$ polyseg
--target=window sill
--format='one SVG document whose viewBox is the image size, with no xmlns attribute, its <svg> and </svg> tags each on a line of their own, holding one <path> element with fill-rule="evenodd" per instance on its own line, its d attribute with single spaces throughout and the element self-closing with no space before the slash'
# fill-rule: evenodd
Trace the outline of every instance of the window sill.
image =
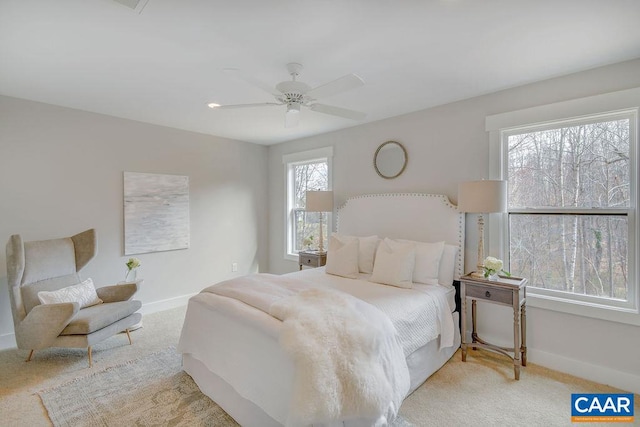
<svg viewBox="0 0 640 427">
<path fill-rule="evenodd" d="M 576 301 L 571 301 L 543 295 L 534 294 L 527 289 L 527 307 L 533 307 L 575 315 L 586 317 L 599 319 L 631 325 L 640 326 L 640 314 L 637 310 L 616 308 Z"/>
<path fill-rule="evenodd" d="M 299 259 L 299 256 L 296 254 L 285 254 L 284 256 L 284 260 L 291 261 L 296 261 L 296 263 Z"/>
</svg>

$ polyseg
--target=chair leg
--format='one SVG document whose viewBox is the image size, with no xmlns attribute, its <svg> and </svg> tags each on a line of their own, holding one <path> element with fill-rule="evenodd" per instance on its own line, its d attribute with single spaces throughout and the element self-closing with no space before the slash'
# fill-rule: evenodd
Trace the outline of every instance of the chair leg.
<svg viewBox="0 0 640 427">
<path fill-rule="evenodd" d="M 34 354 L 34 350 L 32 349 L 29 354 L 28 357 L 25 362 L 30 362 L 33 355 Z"/>
<path fill-rule="evenodd" d="M 92 365 L 92 348 L 90 345 L 88 348 L 88 354 L 89 366 L 91 369 Z"/>
<path fill-rule="evenodd" d="M 129 329 L 127 329 L 129 328 L 125 329 L 125 331 L 127 335 L 130 345 L 132 345 L 132 340 L 131 338 Z"/>
</svg>

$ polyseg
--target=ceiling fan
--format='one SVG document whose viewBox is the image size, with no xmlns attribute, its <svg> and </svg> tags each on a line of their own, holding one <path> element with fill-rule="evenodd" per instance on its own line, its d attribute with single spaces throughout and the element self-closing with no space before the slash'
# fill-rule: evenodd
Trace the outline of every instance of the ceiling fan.
<svg viewBox="0 0 640 427">
<path fill-rule="evenodd" d="M 366 113 L 329 105 L 317 103 L 318 99 L 344 92 L 364 85 L 364 81 L 358 76 L 354 74 L 349 74 L 320 86 L 313 88 L 307 84 L 297 80 L 303 65 L 296 63 L 289 63 L 286 68 L 293 79 L 279 83 L 273 88 L 260 81 L 245 75 L 236 69 L 225 69 L 224 71 L 232 74 L 252 85 L 273 95 L 277 102 L 227 105 L 221 105 L 209 102 L 208 107 L 216 109 L 226 109 L 286 105 L 285 128 L 296 127 L 299 123 L 299 115 L 301 107 L 308 108 L 313 111 L 354 120 L 361 120 L 366 117 Z"/>
</svg>

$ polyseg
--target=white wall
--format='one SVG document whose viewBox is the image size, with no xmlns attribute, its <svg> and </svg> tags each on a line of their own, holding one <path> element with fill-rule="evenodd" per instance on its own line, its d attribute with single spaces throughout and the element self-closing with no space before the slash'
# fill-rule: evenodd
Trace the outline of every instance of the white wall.
<svg viewBox="0 0 640 427">
<path fill-rule="evenodd" d="M 297 263 L 284 260 L 284 169 L 281 155 L 326 146 L 334 146 L 333 187 L 338 207 L 347 197 L 367 193 L 392 192 L 422 192 L 447 194 L 453 202 L 457 202 L 457 182 L 489 177 L 489 136 L 485 129 L 485 117 L 489 115 L 640 86 L 640 59 L 506 90 L 422 111 L 326 134 L 275 145 L 269 148 L 270 240 L 270 272 L 279 273 L 297 270 Z M 530 351 L 529 361 L 640 393 L 640 327 L 581 317 L 540 309 L 528 308 L 528 344 Z M 385 180 L 377 176 L 372 166 L 373 155 L 378 145 L 387 140 L 396 140 L 405 145 L 410 160 L 403 176 L 393 180 Z M 493 305 L 479 305 L 480 332 L 487 338 L 506 343 L 511 339 L 511 313 Z M 470 215 L 467 219 L 466 271 L 473 270 L 477 237 L 475 217 Z"/>
<path fill-rule="evenodd" d="M 267 147 L 23 100 L 0 96 L 0 241 L 3 247 L 0 251 L 0 348 L 14 345 L 12 318 L 8 299 L 5 244 L 11 234 L 21 234 L 26 241 L 69 236 L 92 227 L 98 230 L 98 254 L 82 272 L 83 277 L 92 277 L 98 286 L 115 283 L 124 279 L 126 258 L 123 254 L 123 171 L 186 175 L 190 178 L 190 249 L 136 255 L 143 261 L 137 276 L 145 279 L 142 290 L 137 294 L 147 312 L 185 302 L 184 296 L 199 292 L 205 286 L 230 277 L 267 268 L 267 160 Z M 238 273 L 231 273 L 231 262 L 238 262 Z"/>
</svg>

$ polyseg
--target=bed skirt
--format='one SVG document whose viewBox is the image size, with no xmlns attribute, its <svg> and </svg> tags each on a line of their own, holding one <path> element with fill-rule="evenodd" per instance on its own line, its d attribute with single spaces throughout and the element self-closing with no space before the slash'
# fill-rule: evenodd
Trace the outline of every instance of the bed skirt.
<svg viewBox="0 0 640 427">
<path fill-rule="evenodd" d="M 202 392 L 214 401 L 241 425 L 245 427 L 282 427 L 282 424 L 275 420 L 262 410 L 259 406 L 237 393 L 233 387 L 217 375 L 212 372 L 200 361 L 187 352 L 183 357 L 183 368 L 194 380 Z M 460 332 L 456 327 L 455 332 L 454 345 L 439 351 L 439 338 L 433 340 L 426 345 L 413 352 L 407 359 L 411 381 L 411 386 L 409 394 L 416 390 L 425 380 L 439 369 L 450 359 L 460 346 Z M 369 420 L 351 420 L 339 425 L 347 427 L 362 427 L 371 425 Z M 458 312 L 453 312 L 454 324 L 458 324 Z"/>
</svg>

